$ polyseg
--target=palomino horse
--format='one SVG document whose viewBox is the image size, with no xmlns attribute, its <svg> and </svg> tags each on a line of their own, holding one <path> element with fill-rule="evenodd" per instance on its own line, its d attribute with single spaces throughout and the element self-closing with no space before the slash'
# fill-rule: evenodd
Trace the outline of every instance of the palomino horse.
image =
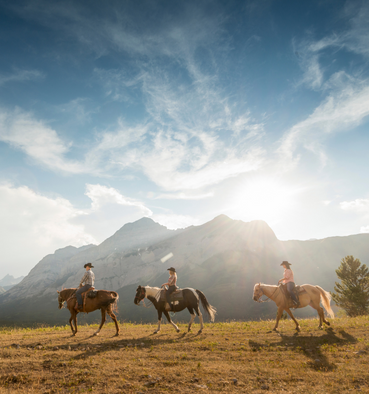
<svg viewBox="0 0 369 394">
<path fill-rule="evenodd" d="M 300 286 L 306 291 L 298 295 L 300 303 L 298 308 L 302 308 L 309 305 L 318 311 L 320 319 L 319 329 L 321 328 L 323 322 L 328 325 L 331 324 L 324 318 L 324 310 L 320 305 L 320 301 L 330 316 L 334 319 L 334 313 L 330 307 L 331 294 L 320 287 L 307 284 Z M 279 286 L 273 285 L 268 285 L 259 283 L 254 286 L 253 297 L 253 301 L 262 302 L 260 298 L 264 295 L 275 302 L 278 308 L 276 323 L 274 329 L 272 330 L 277 331 L 279 321 L 282 315 L 284 310 L 286 311 L 296 324 L 296 330 L 300 332 L 300 328 L 299 324 L 293 315 L 290 309 L 290 300 L 285 295 Z"/>
<path fill-rule="evenodd" d="M 191 314 L 191 318 L 188 327 L 188 332 L 191 332 L 191 326 L 196 316 L 194 312 L 195 311 L 199 317 L 201 327 L 198 333 L 201 333 L 204 327 L 202 314 L 199 307 L 199 303 L 201 302 L 203 307 L 210 317 L 212 322 L 214 322 L 216 311 L 214 307 L 209 304 L 205 296 L 201 291 L 189 288 L 182 289 L 183 295 L 183 300 L 179 300 L 177 304 L 174 307 L 176 312 L 183 311 L 186 307 Z M 171 319 L 168 313 L 165 309 L 165 302 L 156 301 L 161 291 L 161 288 L 146 286 L 138 286 L 134 300 L 134 304 L 138 305 L 145 297 L 153 303 L 158 313 L 158 329 L 153 333 L 157 334 L 160 330 L 162 312 L 178 333 L 180 331 L 177 325 L 171 321 Z"/>
<path fill-rule="evenodd" d="M 93 335 L 98 335 L 106 319 L 106 312 L 111 317 L 115 324 L 116 328 L 116 332 L 115 336 L 118 336 L 120 331 L 116 317 L 112 310 L 117 310 L 117 303 L 119 296 L 115 291 L 98 290 L 96 297 L 92 298 L 86 297 L 85 310 L 88 313 L 100 309 L 102 317 L 101 323 L 99 329 Z M 77 316 L 78 312 L 74 309 L 76 302 L 75 294 L 77 289 L 75 287 L 58 291 L 58 295 L 59 309 L 62 309 L 64 302 L 67 302 L 67 307 L 71 314 L 69 321 L 72 331 L 74 337 L 77 333 Z M 73 320 L 75 328 L 71 325 Z"/>
</svg>

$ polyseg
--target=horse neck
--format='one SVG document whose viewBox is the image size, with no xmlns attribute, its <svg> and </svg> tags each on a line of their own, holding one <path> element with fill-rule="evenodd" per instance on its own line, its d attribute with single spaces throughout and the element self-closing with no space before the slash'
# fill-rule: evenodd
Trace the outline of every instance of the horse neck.
<svg viewBox="0 0 369 394">
<path fill-rule="evenodd" d="M 156 287 L 145 286 L 145 294 L 146 298 L 151 297 L 155 298 L 157 294 L 161 289 Z"/>
<path fill-rule="evenodd" d="M 275 294 L 278 287 L 279 286 L 271 285 L 261 285 L 262 290 L 265 295 L 269 298 Z"/>
<path fill-rule="evenodd" d="M 71 289 L 65 289 L 61 291 L 60 290 L 60 294 L 64 300 L 67 300 L 73 293 L 77 289 L 73 288 L 69 288 Z"/>
</svg>

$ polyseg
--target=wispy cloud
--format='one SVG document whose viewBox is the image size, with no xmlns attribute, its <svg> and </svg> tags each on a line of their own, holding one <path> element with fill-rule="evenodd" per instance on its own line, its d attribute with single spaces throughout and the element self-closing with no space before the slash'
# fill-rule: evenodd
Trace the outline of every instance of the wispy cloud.
<svg viewBox="0 0 369 394">
<path fill-rule="evenodd" d="M 7 83 L 12 82 L 22 82 L 34 80 L 39 80 L 44 78 L 45 77 L 44 73 L 41 72 L 37 70 L 28 70 L 14 69 L 13 73 L 9 74 L 0 74 L 0 86 L 2 86 Z"/>
<path fill-rule="evenodd" d="M 11 111 L 0 110 L 0 140 L 26 153 L 29 157 L 51 169 L 72 173 L 79 173 L 87 171 L 83 165 L 75 161 L 64 159 L 71 146 L 71 144 L 62 140 L 55 131 L 42 121 L 35 119 L 32 114 L 23 112 L 19 109 Z"/>
<path fill-rule="evenodd" d="M 113 188 L 97 184 L 96 185 L 88 184 L 86 186 L 86 195 L 92 200 L 91 207 L 92 211 L 97 211 L 103 206 L 107 204 L 114 204 L 126 206 L 138 209 L 143 216 L 150 216 L 154 213 L 149 209 L 142 203 L 126 197 L 121 194 L 120 192 Z"/>
<path fill-rule="evenodd" d="M 340 91 L 331 93 L 314 111 L 307 119 L 295 125 L 285 134 L 277 151 L 280 156 L 288 166 L 295 165 L 299 159 L 299 155 L 295 153 L 301 145 L 302 146 L 320 157 L 322 164 L 325 165 L 327 158 L 324 148 L 324 142 L 328 136 L 334 133 L 350 130 L 360 124 L 369 114 L 369 81 L 363 81 L 359 83 L 348 85 Z"/>
</svg>

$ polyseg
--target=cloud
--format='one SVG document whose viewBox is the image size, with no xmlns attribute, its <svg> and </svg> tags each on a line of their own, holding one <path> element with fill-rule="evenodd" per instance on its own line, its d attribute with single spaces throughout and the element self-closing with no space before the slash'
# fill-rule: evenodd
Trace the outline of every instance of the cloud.
<svg viewBox="0 0 369 394">
<path fill-rule="evenodd" d="M 0 73 L 0 86 L 2 86 L 7 83 L 12 82 L 22 82 L 34 80 L 39 80 L 44 78 L 45 76 L 43 73 L 37 70 L 28 70 L 14 69 L 14 73 L 6 75 L 1 75 Z"/>
<path fill-rule="evenodd" d="M 149 196 L 149 197 L 157 199 L 161 199 L 188 200 L 198 200 L 203 199 L 210 198 L 214 196 L 214 193 L 212 192 L 201 194 L 192 194 L 180 192 L 181 193 L 174 193 L 160 194 L 156 196 L 154 195 Z"/>
<path fill-rule="evenodd" d="M 100 210 L 104 205 L 109 204 L 114 204 L 137 208 L 143 216 L 151 216 L 153 212 L 143 204 L 139 202 L 135 201 L 124 196 L 115 189 L 110 187 L 111 188 L 97 184 L 95 185 L 90 184 L 86 184 L 86 195 L 90 198 L 92 202 L 91 206 L 91 210 L 94 211 Z"/>
<path fill-rule="evenodd" d="M 96 242 L 94 236 L 87 232 L 83 226 L 75 224 L 73 220 L 86 213 L 73 207 L 69 201 L 60 197 L 46 197 L 25 186 L 15 187 L 9 184 L 0 184 L 0 215 L 1 219 L 0 228 L 0 237 L 5 247 L 2 251 L 1 271 L 9 274 L 15 265 L 20 274 L 24 274 L 36 264 L 41 258 L 59 248 L 69 245 L 79 246 Z"/>
<path fill-rule="evenodd" d="M 369 213 L 369 199 L 355 199 L 357 200 L 349 201 L 345 201 L 340 203 L 341 210 L 342 209 L 348 211 L 352 211 L 362 213 Z"/>
<path fill-rule="evenodd" d="M 32 114 L 23 112 L 19 108 L 11 112 L 0 109 L 0 140 L 27 154 L 29 157 L 53 170 L 59 170 L 71 173 L 78 173 L 85 172 L 86 168 L 76 161 L 68 160 L 65 157 L 71 147 L 71 143 L 66 143 L 58 136 L 57 132 L 49 127 L 45 122 L 35 119 Z"/>
<path fill-rule="evenodd" d="M 324 151 L 324 141 L 331 135 L 335 133 L 350 130 L 360 125 L 369 114 L 369 81 L 364 81 L 354 84 L 348 84 L 340 91 L 331 93 L 314 111 L 307 119 L 295 125 L 285 134 L 277 151 L 281 158 L 285 162 L 286 166 L 295 166 L 299 159 L 299 155 L 295 156 L 295 152 L 301 146 L 319 156 L 323 165 L 327 162 L 327 157 Z"/>
<path fill-rule="evenodd" d="M 132 124 L 122 117 L 117 120 L 116 125 L 105 130 L 94 130 L 97 142 L 75 160 L 71 159 L 76 152 L 72 143 L 63 141 L 57 132 L 29 114 L 13 114 L 13 125 L 3 137 L 3 141 L 9 143 L 52 170 L 73 173 L 87 173 L 102 176 L 127 176 L 129 172 L 142 173 L 162 190 L 174 192 L 199 189 L 220 183 L 226 179 L 259 169 L 264 164 L 265 152 L 261 145 L 264 134 L 264 124 L 252 117 L 249 109 L 239 107 L 232 102 L 219 82 L 219 67 L 213 54 L 221 55 L 229 52 L 229 38 L 224 28 L 224 18 L 221 13 L 209 12 L 200 4 L 188 7 L 185 3 L 179 6 L 180 12 L 173 14 L 163 8 L 161 25 L 146 24 L 150 18 L 151 2 L 146 3 L 144 18 L 138 16 L 127 4 L 115 2 L 113 9 L 101 9 L 97 17 L 80 3 L 56 3 L 51 6 L 47 2 L 31 1 L 23 8 L 12 7 L 20 13 L 66 35 L 75 37 L 83 49 L 89 48 L 99 56 L 103 53 L 122 53 L 129 67 L 110 69 L 94 68 L 94 77 L 102 84 L 107 98 L 118 101 L 144 102 L 145 117 L 138 123 Z M 81 105 L 81 99 L 77 99 L 64 110 L 74 109 L 82 120 L 87 117 Z M 132 13 L 132 19 L 127 17 L 127 6 Z M 32 142 L 36 136 L 38 144 L 38 150 Z M 205 55 L 199 59 L 199 51 Z M 26 121 L 27 127 L 21 126 Z"/>
<path fill-rule="evenodd" d="M 127 222 L 132 222 L 146 216 L 153 216 L 153 212 L 142 203 L 126 197 L 117 190 L 113 188 L 97 184 L 87 184 L 85 193 L 91 203 L 88 208 L 80 209 L 76 207 L 67 199 L 57 196 L 45 196 L 25 186 L 16 187 L 10 184 L 2 183 L 0 187 L 0 238 L 7 247 L 2 250 L 2 258 L 0 265 L 0 272 L 16 274 L 17 276 L 26 274 L 40 259 L 60 248 L 70 245 L 78 247 L 87 244 L 98 244 L 110 236 Z M 158 220 L 165 219 L 165 223 L 172 225 L 185 223 L 185 217 L 166 215 L 158 215 Z M 12 266 L 16 267 L 12 272 Z"/>
</svg>

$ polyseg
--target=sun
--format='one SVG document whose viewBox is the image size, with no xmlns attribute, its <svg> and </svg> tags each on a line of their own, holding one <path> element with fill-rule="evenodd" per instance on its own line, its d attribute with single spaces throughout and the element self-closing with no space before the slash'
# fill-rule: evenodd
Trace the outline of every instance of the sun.
<svg viewBox="0 0 369 394">
<path fill-rule="evenodd" d="M 231 200 L 230 206 L 227 212 L 232 212 L 237 217 L 247 221 L 254 220 L 263 220 L 271 225 L 289 218 L 294 214 L 297 203 L 297 195 L 299 191 L 296 187 L 286 184 L 278 179 L 268 178 L 260 178 L 250 180 L 237 187 L 234 192 L 234 196 Z"/>
</svg>

